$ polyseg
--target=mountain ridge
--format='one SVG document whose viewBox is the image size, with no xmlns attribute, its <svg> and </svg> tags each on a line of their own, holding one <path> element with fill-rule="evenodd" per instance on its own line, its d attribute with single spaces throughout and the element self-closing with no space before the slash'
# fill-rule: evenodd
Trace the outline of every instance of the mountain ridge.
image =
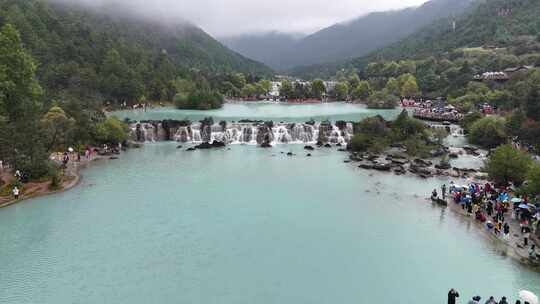
<svg viewBox="0 0 540 304">
<path fill-rule="evenodd" d="M 267 51 L 263 57 L 255 48 L 250 48 L 249 45 L 260 43 L 264 36 L 256 38 L 251 35 L 247 35 L 236 38 L 236 44 L 228 44 L 227 40 L 220 40 L 242 55 L 265 63 L 278 70 L 287 70 L 295 67 L 332 62 L 341 61 L 361 56 L 380 48 L 397 42 L 437 19 L 463 13 L 476 0 L 431 0 L 419 6 L 396 10 L 370 13 L 348 21 L 335 24 L 309 35 L 297 41 L 284 39 L 278 47 L 272 52 Z M 405 27 L 403 22 L 407 22 Z"/>
</svg>

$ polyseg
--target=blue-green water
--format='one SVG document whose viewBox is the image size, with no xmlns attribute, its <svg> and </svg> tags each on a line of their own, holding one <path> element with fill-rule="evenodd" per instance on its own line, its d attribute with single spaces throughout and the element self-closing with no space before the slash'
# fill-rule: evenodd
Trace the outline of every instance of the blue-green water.
<svg viewBox="0 0 540 304">
<path fill-rule="evenodd" d="M 184 110 L 179 110 L 169 107 L 158 107 L 147 111 L 139 110 L 118 111 L 112 113 L 122 119 L 127 117 L 134 120 L 188 119 L 193 121 L 202 119 L 211 115 L 215 120 L 237 121 L 242 119 L 284 121 L 285 122 L 304 122 L 310 119 L 318 121 L 327 120 L 335 121 L 339 120 L 352 121 L 359 121 L 366 117 L 379 114 L 388 119 L 395 117 L 400 111 L 399 109 L 389 110 L 371 110 L 361 105 L 340 102 L 315 104 L 287 104 L 268 102 L 248 102 L 244 103 L 227 103 L 220 109 L 208 111 Z"/>
<path fill-rule="evenodd" d="M 236 145 L 227 150 L 185 152 L 177 149 L 175 143 L 160 143 L 124 153 L 120 160 L 98 162 L 85 171 L 81 184 L 68 192 L 26 201 L 0 210 L 0 303 L 33 303 L 48 304 L 83 303 L 259 303 L 444 303 L 449 288 L 455 287 L 462 293 L 461 303 L 474 294 L 515 297 L 519 289 L 529 289 L 540 293 L 540 275 L 524 268 L 502 255 L 499 249 L 475 230 L 481 229 L 448 211 L 434 206 L 423 199 L 440 181 L 373 173 L 342 162 L 347 155 L 332 149 L 314 151 L 309 159 L 299 145 L 282 146 L 267 150 L 251 146 Z M 288 157 L 279 152 L 294 151 L 298 156 Z"/>
</svg>

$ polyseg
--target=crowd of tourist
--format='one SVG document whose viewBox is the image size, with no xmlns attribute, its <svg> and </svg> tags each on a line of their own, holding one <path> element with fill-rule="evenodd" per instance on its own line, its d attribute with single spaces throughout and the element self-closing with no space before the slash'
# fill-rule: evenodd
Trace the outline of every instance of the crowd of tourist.
<svg viewBox="0 0 540 304">
<path fill-rule="evenodd" d="M 483 185 L 476 183 L 471 183 L 466 186 L 461 186 L 451 182 L 447 192 L 446 184 L 441 187 L 441 194 L 443 199 L 446 199 L 447 195 L 453 199 L 454 203 L 459 205 L 464 212 L 469 216 L 474 217 L 476 221 L 484 224 L 486 228 L 496 236 L 509 243 L 511 239 L 511 230 L 510 221 L 514 220 L 519 222 L 519 232 L 513 231 L 514 235 L 520 237 L 517 247 L 528 250 L 528 255 L 531 260 L 536 261 L 540 261 L 540 252 L 537 251 L 535 243 L 531 241 L 531 234 L 535 233 L 540 227 L 540 204 L 531 202 L 529 197 L 525 195 L 521 196 L 515 195 L 511 187 L 504 186 L 500 185 L 496 187 L 492 183 L 487 183 Z M 439 198 L 437 190 L 433 190 L 432 196 Z"/>
<path fill-rule="evenodd" d="M 532 292 L 523 290 L 519 294 L 519 299 L 516 300 L 515 304 L 538 304 L 538 297 L 534 294 Z M 461 295 L 459 295 L 458 291 L 453 288 L 448 292 L 448 299 L 447 304 L 457 304 L 457 299 Z M 499 301 L 495 301 L 495 297 L 491 296 L 483 303 L 488 304 L 509 304 L 507 297 L 503 296 Z M 477 295 L 478 296 L 471 297 L 473 298 L 466 303 L 468 304 L 481 304 L 482 297 Z"/>
<path fill-rule="evenodd" d="M 441 121 L 458 122 L 463 119 L 463 115 L 456 110 L 452 108 L 418 108 L 414 110 L 413 116 L 418 119 L 434 121 Z"/>
</svg>

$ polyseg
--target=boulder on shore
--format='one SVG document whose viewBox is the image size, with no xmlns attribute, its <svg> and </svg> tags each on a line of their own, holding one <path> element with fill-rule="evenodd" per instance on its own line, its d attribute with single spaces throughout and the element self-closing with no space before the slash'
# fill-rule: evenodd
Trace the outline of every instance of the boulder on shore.
<svg viewBox="0 0 540 304">
<path fill-rule="evenodd" d="M 390 163 L 378 163 L 373 166 L 373 169 L 380 171 L 390 171 L 392 167 L 391 167 Z"/>
<path fill-rule="evenodd" d="M 414 163 L 416 166 L 425 167 L 429 167 L 433 165 L 433 163 L 431 161 L 425 160 L 418 158 L 416 159 L 414 159 Z"/>
<path fill-rule="evenodd" d="M 370 170 L 373 169 L 374 165 L 370 163 L 363 163 L 359 165 L 359 168 Z"/>
</svg>

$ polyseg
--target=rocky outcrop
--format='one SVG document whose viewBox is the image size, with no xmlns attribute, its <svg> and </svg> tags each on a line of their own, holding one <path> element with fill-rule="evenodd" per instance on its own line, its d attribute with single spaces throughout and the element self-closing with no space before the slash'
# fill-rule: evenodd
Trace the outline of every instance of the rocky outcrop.
<svg viewBox="0 0 540 304">
<path fill-rule="evenodd" d="M 206 142 L 204 142 L 200 144 L 195 146 L 195 149 L 205 149 L 222 148 L 226 146 L 226 144 L 225 143 L 217 141 L 213 141 L 212 143 Z"/>
<path fill-rule="evenodd" d="M 271 122 L 266 122 L 258 125 L 257 130 L 256 142 L 263 147 L 271 147 L 271 143 L 274 139 L 272 130 L 273 122 L 269 121 Z"/>
<path fill-rule="evenodd" d="M 207 117 L 200 121 L 200 131 L 201 139 L 203 143 L 207 143 L 211 141 L 212 127 L 214 123 L 213 119 L 211 117 Z"/>
<path fill-rule="evenodd" d="M 333 129 L 331 122 L 327 121 L 323 121 L 319 126 L 319 132 L 317 140 L 317 145 L 321 146 L 327 143 L 328 143 L 328 138 L 331 136 Z"/>
</svg>

